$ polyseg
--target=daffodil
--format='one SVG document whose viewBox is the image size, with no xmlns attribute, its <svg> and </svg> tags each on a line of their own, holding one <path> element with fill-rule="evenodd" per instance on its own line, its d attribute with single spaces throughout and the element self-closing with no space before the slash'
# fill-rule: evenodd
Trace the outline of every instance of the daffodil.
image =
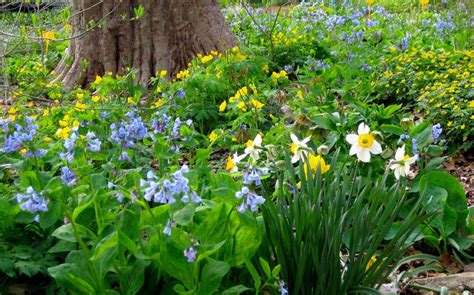
<svg viewBox="0 0 474 295">
<path fill-rule="evenodd" d="M 352 145 L 349 154 L 352 155 L 356 154 L 358 159 L 363 162 L 370 162 L 371 154 L 377 155 L 382 153 L 382 149 L 380 144 L 376 141 L 374 135 L 370 132 L 370 128 L 365 123 L 361 123 L 358 128 L 358 134 L 350 134 L 346 136 L 346 140 Z"/>
<path fill-rule="evenodd" d="M 226 170 L 232 173 L 234 173 L 238 171 L 238 166 L 236 165 L 248 155 L 246 154 L 238 155 L 237 153 L 233 153 L 235 154 L 231 157 L 230 155 L 227 159 L 226 166 Z"/>
<path fill-rule="evenodd" d="M 323 174 L 329 171 L 331 165 L 327 165 L 324 159 L 320 155 L 316 156 L 310 153 L 308 156 L 308 162 L 309 162 L 312 173 L 315 174 L 318 169 L 320 169 L 320 173 Z M 304 170 L 307 176 L 308 172 L 307 164 L 305 162 L 304 166 Z"/>
<path fill-rule="evenodd" d="M 405 177 L 409 174 L 410 170 L 410 165 L 411 165 L 416 162 L 417 158 L 416 154 L 415 156 L 411 157 L 405 154 L 405 145 L 401 146 L 403 147 L 397 149 L 394 160 L 392 160 L 389 166 L 391 170 L 394 170 L 394 172 L 396 179 L 400 179 L 401 176 Z"/>
<path fill-rule="evenodd" d="M 302 156 L 307 154 L 308 148 L 307 144 L 309 141 L 311 137 L 307 137 L 300 141 L 292 132 L 290 135 L 292 142 L 291 147 L 291 151 L 293 154 L 293 158 L 292 156 L 291 162 L 294 163 L 298 162 L 299 160 L 303 158 L 304 157 Z"/>
<path fill-rule="evenodd" d="M 55 33 L 53 32 L 44 32 L 41 34 L 41 38 L 44 40 L 45 48 L 45 54 L 46 52 L 47 54 L 50 41 L 55 39 Z"/>
<path fill-rule="evenodd" d="M 244 151 L 245 154 L 250 156 L 254 161 L 256 161 L 260 158 L 259 155 L 259 154 L 261 150 L 262 138 L 260 134 L 257 134 L 257 135 L 254 140 L 251 140 L 247 141 L 245 150 Z"/>
</svg>

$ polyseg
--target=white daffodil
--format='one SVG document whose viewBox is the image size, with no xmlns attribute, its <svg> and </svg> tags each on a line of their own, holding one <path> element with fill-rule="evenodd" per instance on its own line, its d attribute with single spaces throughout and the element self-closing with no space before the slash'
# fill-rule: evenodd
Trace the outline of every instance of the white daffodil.
<svg viewBox="0 0 474 295">
<path fill-rule="evenodd" d="M 370 162 L 371 157 L 371 153 L 374 154 L 381 154 L 382 150 L 381 146 L 375 139 L 374 134 L 370 133 L 370 129 L 365 123 L 361 123 L 358 128 L 358 134 L 350 134 L 346 136 L 346 140 L 352 145 L 349 154 L 352 155 L 356 154 L 358 159 L 363 162 Z"/>
<path fill-rule="evenodd" d="M 254 140 L 251 140 L 247 141 L 245 150 L 244 151 L 245 154 L 250 156 L 254 161 L 257 161 L 259 158 L 259 154 L 261 151 L 262 138 L 260 134 L 257 134 L 257 135 Z"/>
<path fill-rule="evenodd" d="M 394 171 L 395 176 L 397 180 L 400 179 L 401 176 L 405 177 L 409 174 L 410 170 L 410 165 L 414 164 L 418 158 L 416 155 L 412 157 L 409 157 L 411 156 L 405 154 L 405 145 L 404 145 L 400 148 L 398 148 L 395 154 L 395 159 L 391 161 L 390 165 L 389 163 L 389 168 Z"/>
<path fill-rule="evenodd" d="M 238 172 L 238 166 L 237 166 L 240 162 L 242 160 L 248 155 L 246 154 L 238 155 L 237 153 L 233 153 L 235 154 L 231 157 L 230 155 L 227 159 L 226 168 L 226 170 L 232 173 Z"/>
<path fill-rule="evenodd" d="M 291 147 L 291 151 L 293 154 L 293 158 L 292 156 L 291 162 L 294 163 L 298 162 L 299 160 L 303 158 L 303 155 L 307 155 L 308 148 L 307 144 L 310 140 L 311 136 L 304 138 L 301 142 L 292 132 L 290 135 L 292 142 Z"/>
</svg>

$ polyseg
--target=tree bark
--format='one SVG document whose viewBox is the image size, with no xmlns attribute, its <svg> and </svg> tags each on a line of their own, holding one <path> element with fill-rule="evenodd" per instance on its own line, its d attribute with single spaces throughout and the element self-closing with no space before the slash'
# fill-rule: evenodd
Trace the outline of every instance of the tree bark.
<svg viewBox="0 0 474 295">
<path fill-rule="evenodd" d="M 118 73 L 124 73 L 131 68 L 138 69 L 137 82 L 146 85 L 151 77 L 161 70 L 167 70 L 170 76 L 174 76 L 178 72 L 186 67 L 197 53 L 206 54 L 214 50 L 223 51 L 235 45 L 237 41 L 225 21 L 216 0 L 104 0 L 100 3 L 96 0 L 72 0 L 71 23 L 73 30 L 73 36 L 81 36 L 72 39 L 64 57 L 56 68 L 57 80 L 61 80 L 67 88 L 86 85 L 92 82 L 97 75 L 102 75 L 107 72 Z M 141 5 L 144 9 L 144 15 L 138 19 L 133 20 L 133 9 Z"/>
</svg>

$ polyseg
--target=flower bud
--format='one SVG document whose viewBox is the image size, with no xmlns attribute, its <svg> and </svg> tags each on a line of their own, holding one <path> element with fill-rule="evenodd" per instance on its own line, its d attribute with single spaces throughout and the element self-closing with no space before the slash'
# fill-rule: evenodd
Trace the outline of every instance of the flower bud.
<svg viewBox="0 0 474 295">
<path fill-rule="evenodd" d="M 327 155 L 329 151 L 329 147 L 325 145 L 322 145 L 317 148 L 317 153 L 320 155 Z"/>
</svg>

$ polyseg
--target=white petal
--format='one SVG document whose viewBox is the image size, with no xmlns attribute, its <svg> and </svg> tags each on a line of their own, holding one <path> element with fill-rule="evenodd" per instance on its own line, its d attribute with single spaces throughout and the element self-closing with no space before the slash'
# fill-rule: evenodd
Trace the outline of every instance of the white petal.
<svg viewBox="0 0 474 295">
<path fill-rule="evenodd" d="M 371 153 L 375 154 L 378 155 L 376 154 L 380 154 L 382 153 L 382 149 L 381 145 L 378 142 L 374 140 L 374 141 L 371 147 L 369 148 Z"/>
<path fill-rule="evenodd" d="M 397 149 L 395 156 L 395 160 L 400 161 L 404 160 L 405 152 L 405 145 L 401 146 L 403 147 Z"/>
<path fill-rule="evenodd" d="M 363 148 L 361 147 L 357 144 L 353 145 L 352 144 L 350 151 L 349 150 L 349 155 L 353 155 L 357 154 L 362 151 Z"/>
<path fill-rule="evenodd" d="M 398 181 L 400 178 L 400 171 L 401 170 L 397 169 L 394 171 L 395 177 Z"/>
<path fill-rule="evenodd" d="M 294 154 L 291 160 L 292 163 L 295 163 L 299 161 L 300 157 L 300 152 L 299 154 L 298 152 Z"/>
<path fill-rule="evenodd" d="M 357 155 L 358 159 L 362 161 L 363 162 L 370 162 L 370 160 L 371 158 L 369 149 L 362 149 Z"/>
<path fill-rule="evenodd" d="M 408 165 L 411 165 L 415 163 L 416 162 L 418 158 L 417 156 L 412 156 L 414 157 L 411 157 L 406 160 L 405 159 L 405 163 Z"/>
<path fill-rule="evenodd" d="M 389 164 L 389 168 L 392 170 L 396 170 L 399 169 L 400 165 L 401 164 L 396 163 L 396 164 L 391 163 L 393 164 Z"/>
<path fill-rule="evenodd" d="M 257 135 L 254 140 L 254 146 L 256 146 L 260 147 L 262 142 L 262 138 L 260 134 L 257 134 Z"/>
<path fill-rule="evenodd" d="M 290 135 L 292 142 L 297 144 L 299 143 L 299 139 L 297 138 L 295 134 L 291 133 Z"/>
<path fill-rule="evenodd" d="M 402 176 L 407 176 L 409 174 L 410 170 L 410 166 L 409 165 L 405 165 L 404 168 L 404 175 Z"/>
<path fill-rule="evenodd" d="M 359 136 L 355 134 L 348 134 L 346 137 L 346 141 L 351 144 L 353 145 L 358 144 Z"/>
<path fill-rule="evenodd" d="M 370 133 L 370 129 L 369 126 L 368 126 L 364 123 L 360 123 L 358 127 L 358 133 L 359 135 L 364 134 L 368 134 Z"/>
<path fill-rule="evenodd" d="M 311 137 L 312 136 L 310 136 L 305 138 L 301 141 L 301 145 L 302 144 L 306 146 L 306 142 L 307 143 L 310 141 Z"/>
</svg>

